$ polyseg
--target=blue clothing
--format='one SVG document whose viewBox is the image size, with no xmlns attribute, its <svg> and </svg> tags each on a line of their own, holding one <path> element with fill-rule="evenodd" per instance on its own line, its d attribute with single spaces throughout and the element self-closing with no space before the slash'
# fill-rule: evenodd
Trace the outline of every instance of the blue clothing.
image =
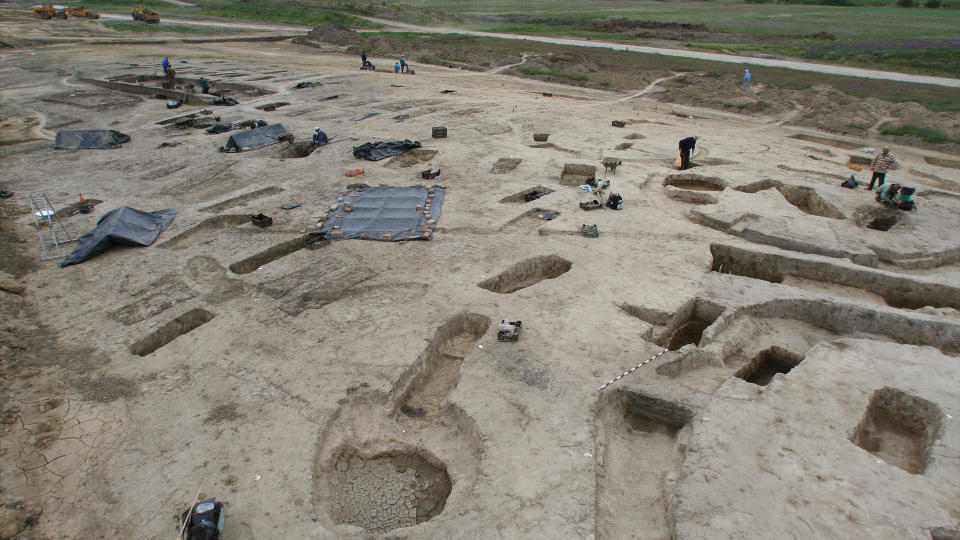
<svg viewBox="0 0 960 540">
<path fill-rule="evenodd" d="M 162 66 L 164 70 L 168 69 L 170 67 L 170 63 L 168 59 L 168 58 L 165 57 L 162 62 Z"/>
<path fill-rule="evenodd" d="M 744 89 L 747 90 L 751 79 L 751 73 L 747 70 L 744 75 Z"/>
<path fill-rule="evenodd" d="M 400 70 L 400 65 L 399 63 L 395 63 L 394 69 L 395 73 L 398 73 Z"/>
<path fill-rule="evenodd" d="M 366 65 L 367 57 L 366 53 L 364 51 L 361 55 L 363 65 Z"/>
<path fill-rule="evenodd" d="M 313 142 L 315 146 L 322 146 L 328 144 L 328 138 L 324 131 L 316 131 L 313 136 Z"/>
</svg>

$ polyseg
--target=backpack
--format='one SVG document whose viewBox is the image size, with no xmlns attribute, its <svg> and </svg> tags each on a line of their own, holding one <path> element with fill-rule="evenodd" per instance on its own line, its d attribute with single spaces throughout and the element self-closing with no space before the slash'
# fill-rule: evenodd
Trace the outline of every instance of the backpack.
<svg viewBox="0 0 960 540">
<path fill-rule="evenodd" d="M 617 210 L 622 210 L 622 197 L 617 193 L 611 193 L 607 199 L 606 206 L 612 209 Z"/>
</svg>

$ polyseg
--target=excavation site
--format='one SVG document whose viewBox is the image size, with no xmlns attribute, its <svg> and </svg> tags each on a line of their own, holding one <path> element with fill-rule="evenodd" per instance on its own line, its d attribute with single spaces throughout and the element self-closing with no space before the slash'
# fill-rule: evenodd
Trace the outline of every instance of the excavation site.
<svg viewBox="0 0 960 540">
<path fill-rule="evenodd" d="M 742 67 L 721 49 L 681 49 L 728 58 L 735 79 L 706 58 L 611 69 L 610 57 L 631 54 L 620 45 L 603 48 L 608 30 L 585 30 L 577 45 L 456 33 L 459 19 L 430 23 L 428 2 L 397 3 L 421 22 L 368 21 L 336 1 L 336 24 L 310 25 L 322 3 L 303 3 L 303 24 L 211 15 L 233 1 L 197 5 L 153 1 L 132 9 L 97 3 L 100 18 L 34 16 L 24 3 L 0 7 L 0 158 L 6 169 L 0 185 L 0 538 L 353 539 L 596 539 L 960 538 L 960 175 L 958 113 L 869 95 L 889 79 L 864 79 L 864 96 L 838 93 L 814 71 L 793 70 L 809 87 L 774 86 L 769 55 L 750 56 Z M 955 142 L 931 143 L 883 127 L 903 120 L 941 128 Z M 656 45 L 678 49 L 698 28 L 657 28 Z M 882 191 L 870 190 L 871 168 L 885 147 L 893 157 Z M 482 28 L 526 25 L 507 11 L 484 20 Z M 696 141 L 685 169 L 678 141 Z M 944 100 L 960 103 L 959 89 L 943 82 Z M 392 2 L 375 2 L 370 13 L 399 12 Z M 247 14 L 281 3 L 243 2 Z M 739 78 L 748 66 L 754 75 L 748 89 Z"/>
</svg>

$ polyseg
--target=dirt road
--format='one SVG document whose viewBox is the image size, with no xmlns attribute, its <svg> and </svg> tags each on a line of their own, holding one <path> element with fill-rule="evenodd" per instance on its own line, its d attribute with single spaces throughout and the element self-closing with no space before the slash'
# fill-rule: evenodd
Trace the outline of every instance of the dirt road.
<svg viewBox="0 0 960 540">
<path fill-rule="evenodd" d="M 452 28 L 427 27 L 370 17 L 364 17 L 365 19 L 385 26 L 410 31 L 445 34 L 454 33 L 482 37 L 490 37 L 508 39 L 518 39 L 563 45 L 604 48 L 634 52 L 690 58 L 731 63 L 738 63 L 846 76 L 886 80 L 960 88 L 960 79 L 917 75 L 841 66 L 813 63 L 796 60 L 786 60 L 712 53 L 680 49 L 630 45 L 617 43 L 503 33 L 483 32 Z"/>
</svg>

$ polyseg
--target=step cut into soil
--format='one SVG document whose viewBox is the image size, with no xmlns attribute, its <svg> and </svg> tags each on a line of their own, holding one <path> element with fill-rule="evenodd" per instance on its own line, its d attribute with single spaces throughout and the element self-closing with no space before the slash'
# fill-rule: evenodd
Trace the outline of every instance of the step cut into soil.
<svg viewBox="0 0 960 540">
<path fill-rule="evenodd" d="M 929 401 L 894 388 L 884 387 L 874 392 L 864 415 L 851 438 L 853 443 L 885 461 L 913 474 L 923 474 L 928 464 L 931 448 L 940 435 L 942 412 L 939 406 Z"/>
<path fill-rule="evenodd" d="M 509 294 L 538 283 L 543 280 L 556 278 L 570 270 L 572 266 L 572 262 L 555 255 L 550 255 L 531 258 L 516 264 L 509 269 L 492 278 L 486 280 L 478 284 L 479 287 L 501 294 Z"/>
<path fill-rule="evenodd" d="M 200 308 L 196 308 L 187 312 L 166 324 L 148 336 L 134 344 L 131 348 L 132 353 L 139 356 L 147 356 L 179 337 L 196 329 L 213 319 L 216 314 Z"/>
</svg>

